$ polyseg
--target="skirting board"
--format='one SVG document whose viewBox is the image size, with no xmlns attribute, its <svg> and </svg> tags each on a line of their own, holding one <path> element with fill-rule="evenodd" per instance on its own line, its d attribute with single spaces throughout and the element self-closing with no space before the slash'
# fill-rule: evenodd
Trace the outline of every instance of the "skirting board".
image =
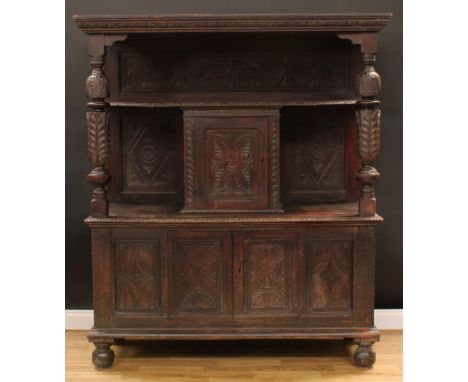
<svg viewBox="0 0 468 382">
<path fill-rule="evenodd" d="M 381 330 L 403 330 L 403 309 L 376 309 L 374 318 L 376 327 Z M 65 310 L 65 330 L 89 330 L 93 325 L 93 310 Z"/>
</svg>

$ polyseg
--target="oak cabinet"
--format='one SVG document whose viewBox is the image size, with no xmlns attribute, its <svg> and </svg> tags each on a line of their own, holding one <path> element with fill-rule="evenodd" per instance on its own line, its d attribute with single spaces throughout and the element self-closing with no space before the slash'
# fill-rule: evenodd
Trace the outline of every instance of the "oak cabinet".
<svg viewBox="0 0 468 382">
<path fill-rule="evenodd" d="M 87 179 L 93 186 L 90 215 L 86 220 L 92 234 L 94 325 L 87 338 L 96 345 L 92 358 L 96 368 L 110 367 L 115 359 L 111 346 L 127 340 L 220 339 L 352 339 L 357 345 L 353 359 L 358 367 L 372 367 L 376 357 L 371 345 L 380 338 L 373 321 L 374 295 L 375 228 L 383 220 L 377 213 L 375 185 L 381 175 L 374 166 L 380 150 L 380 77 L 374 66 L 376 60 L 377 34 L 386 24 L 391 14 L 315 14 L 295 15 L 250 15 L 74 16 L 76 23 L 89 37 L 89 54 L 92 71 L 86 81 L 88 152 L 92 167 Z"/>
</svg>

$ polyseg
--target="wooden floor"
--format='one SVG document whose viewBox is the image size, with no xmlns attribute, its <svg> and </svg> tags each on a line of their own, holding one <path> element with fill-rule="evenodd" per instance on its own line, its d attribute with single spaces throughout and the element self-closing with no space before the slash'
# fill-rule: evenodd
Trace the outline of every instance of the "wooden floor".
<svg viewBox="0 0 468 382">
<path fill-rule="evenodd" d="M 116 357 L 114 365 L 111 369 L 100 371 L 95 370 L 91 361 L 91 354 L 95 346 L 87 342 L 86 332 L 76 331 L 67 331 L 66 336 L 66 381 L 155 381 L 162 382 L 206 381 L 210 382 L 221 381 L 279 381 L 283 382 L 330 381 L 361 381 L 402 381 L 402 331 L 383 331 L 380 342 L 374 345 L 377 355 L 377 361 L 372 370 L 363 370 L 354 367 L 351 362 L 351 354 L 354 347 L 342 341 L 254 341 L 228 342 L 224 341 L 206 342 L 156 342 L 123 346 L 113 346 Z"/>
</svg>

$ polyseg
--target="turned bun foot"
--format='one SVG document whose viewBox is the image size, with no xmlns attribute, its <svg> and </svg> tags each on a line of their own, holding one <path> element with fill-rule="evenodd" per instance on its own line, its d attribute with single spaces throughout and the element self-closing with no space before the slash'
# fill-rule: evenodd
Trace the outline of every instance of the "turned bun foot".
<svg viewBox="0 0 468 382">
<path fill-rule="evenodd" d="M 106 343 L 95 343 L 95 349 L 92 354 L 92 361 L 94 365 L 97 369 L 102 369 L 109 368 L 112 366 L 114 359 L 114 353 L 112 349 L 110 344 Z"/>
<path fill-rule="evenodd" d="M 355 349 L 353 357 L 354 358 L 354 362 L 357 367 L 364 368 L 371 368 L 376 360 L 376 354 L 372 347 L 372 343 L 364 343 L 360 342 L 362 343 L 358 343 L 358 347 Z"/>
</svg>

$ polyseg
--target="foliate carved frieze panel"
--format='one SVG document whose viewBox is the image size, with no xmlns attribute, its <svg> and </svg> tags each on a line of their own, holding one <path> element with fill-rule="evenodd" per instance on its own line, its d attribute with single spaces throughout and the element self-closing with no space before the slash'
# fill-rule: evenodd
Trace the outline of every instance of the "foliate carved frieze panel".
<svg viewBox="0 0 468 382">
<path fill-rule="evenodd" d="M 257 54 L 259 53 L 217 53 L 213 52 L 193 53 L 180 53 L 158 52 L 143 54 L 139 52 L 122 52 L 120 56 L 120 68 L 121 88 L 123 92 L 162 92 L 195 91 L 286 91 L 291 90 L 314 91 L 331 91 L 342 90 L 346 87 L 345 52 L 340 55 L 330 52 L 294 52 L 284 53 L 280 52 Z"/>
<path fill-rule="evenodd" d="M 174 309 L 176 313 L 214 313 L 219 311 L 221 306 L 222 282 L 222 263 L 223 249 L 221 240 L 194 240 L 184 239 L 175 241 L 174 246 Z"/>
<path fill-rule="evenodd" d="M 123 158 L 122 164 L 123 176 L 123 190 L 127 192 L 176 193 L 176 160 L 175 155 L 176 143 L 176 130 L 174 124 L 168 120 L 164 119 L 144 119 L 123 118 L 122 138 Z"/>
<path fill-rule="evenodd" d="M 349 311 L 351 307 L 352 283 L 352 241 L 320 241 L 308 240 L 306 243 L 306 269 L 307 299 L 307 309 L 309 313 L 320 311 Z"/>
<path fill-rule="evenodd" d="M 159 266 L 159 247 L 158 242 L 116 242 L 115 268 L 116 296 L 116 311 L 149 311 L 156 312 L 160 311 L 160 299 Z"/>
<path fill-rule="evenodd" d="M 288 308 L 289 294 L 289 285 L 291 254 L 290 243 L 283 241 L 249 241 L 245 243 L 246 248 L 245 257 L 245 278 L 246 304 L 248 310 L 284 310 Z"/>
</svg>

